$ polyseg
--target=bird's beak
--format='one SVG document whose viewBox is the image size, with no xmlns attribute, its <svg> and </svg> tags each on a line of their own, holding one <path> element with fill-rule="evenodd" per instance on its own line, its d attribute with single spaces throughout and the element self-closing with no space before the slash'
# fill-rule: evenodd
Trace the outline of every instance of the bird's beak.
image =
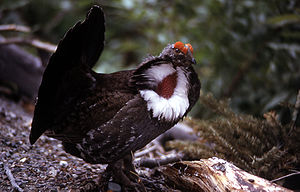
<svg viewBox="0 0 300 192">
<path fill-rule="evenodd" d="M 197 64 L 196 60 L 193 58 L 192 57 L 192 62 L 195 66 Z"/>
</svg>

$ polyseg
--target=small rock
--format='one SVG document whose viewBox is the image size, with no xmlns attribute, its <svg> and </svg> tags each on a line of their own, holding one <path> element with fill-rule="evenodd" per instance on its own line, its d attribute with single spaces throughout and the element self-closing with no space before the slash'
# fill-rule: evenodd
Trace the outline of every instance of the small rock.
<svg viewBox="0 0 300 192">
<path fill-rule="evenodd" d="M 12 119 L 16 118 L 16 114 L 12 112 L 8 112 L 7 116 L 8 114 Z"/>
<path fill-rule="evenodd" d="M 30 146 L 24 144 L 20 146 L 22 147 L 21 148 L 26 152 L 30 149 Z"/>
<path fill-rule="evenodd" d="M 68 166 L 68 162 L 66 161 L 61 160 L 59 163 L 59 165 L 63 167 L 67 167 Z"/>
<path fill-rule="evenodd" d="M 57 171 L 54 167 L 50 167 L 49 170 L 49 176 L 54 177 L 56 177 L 57 173 Z"/>
</svg>

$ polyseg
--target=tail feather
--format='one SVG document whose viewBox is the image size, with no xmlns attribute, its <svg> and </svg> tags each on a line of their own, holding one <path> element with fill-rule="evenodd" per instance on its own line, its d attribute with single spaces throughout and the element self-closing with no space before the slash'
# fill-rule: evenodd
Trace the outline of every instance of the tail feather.
<svg viewBox="0 0 300 192">
<path fill-rule="evenodd" d="M 95 65 L 104 47 L 105 18 L 102 9 L 98 6 L 93 6 L 88 13 L 85 20 L 83 22 L 79 22 L 65 34 L 64 38 L 60 42 L 55 53 L 51 57 L 43 76 L 42 82 L 39 89 L 38 100 L 35 108 L 30 137 L 30 143 L 32 144 L 48 129 L 52 127 L 54 116 L 58 114 L 57 106 L 69 99 L 70 96 L 76 96 L 79 90 L 89 86 L 92 80 L 89 74 L 91 72 L 91 68 Z"/>
</svg>

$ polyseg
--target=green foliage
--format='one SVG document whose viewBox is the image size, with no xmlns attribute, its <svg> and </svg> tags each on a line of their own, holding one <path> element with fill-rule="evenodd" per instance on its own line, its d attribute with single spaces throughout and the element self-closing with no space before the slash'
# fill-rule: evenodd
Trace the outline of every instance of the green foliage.
<svg viewBox="0 0 300 192">
<path fill-rule="evenodd" d="M 212 94 L 201 94 L 200 99 L 206 110 L 209 110 L 215 115 L 205 120 L 195 119 L 187 119 L 186 121 L 202 139 L 194 142 L 175 141 L 168 143 L 169 147 L 177 149 L 187 154 L 192 159 L 208 158 L 214 156 L 231 161 L 239 167 L 252 173 L 269 179 L 273 179 L 283 175 L 300 165 L 300 147 L 299 130 L 293 130 L 290 134 L 291 124 L 281 125 L 275 112 L 271 112 L 264 115 L 266 120 L 257 119 L 250 115 L 240 114 L 235 113 L 229 108 L 228 101 L 222 100 L 220 101 L 213 98 Z"/>
<path fill-rule="evenodd" d="M 80 19 L 83 19 L 85 14 L 92 4 L 101 4 L 105 12 L 107 21 L 106 48 L 96 68 L 98 72 L 110 72 L 122 69 L 133 68 L 149 53 L 155 55 L 159 53 L 165 45 L 179 40 L 192 43 L 195 51 L 194 55 L 198 63 L 196 68 L 202 83 L 202 89 L 213 93 L 218 98 L 231 98 L 231 104 L 234 110 L 249 113 L 258 116 L 271 109 L 280 101 L 287 101 L 292 102 L 300 86 L 300 58 L 299 8 L 299 1 L 295 0 L 266 0 L 258 1 L 246 0 L 242 1 L 216 0 L 206 0 L 168 1 L 148 0 L 144 1 L 134 0 L 114 0 L 110 1 L 98 0 L 81 0 L 77 1 L 67 0 L 5 0 L 0 2 L 0 13 L 1 17 L 0 24 L 14 23 L 26 25 L 33 29 L 33 34 L 30 35 L 56 44 L 66 31 Z M 195 109 L 194 116 L 201 117 L 205 115 L 203 111 Z"/>
</svg>

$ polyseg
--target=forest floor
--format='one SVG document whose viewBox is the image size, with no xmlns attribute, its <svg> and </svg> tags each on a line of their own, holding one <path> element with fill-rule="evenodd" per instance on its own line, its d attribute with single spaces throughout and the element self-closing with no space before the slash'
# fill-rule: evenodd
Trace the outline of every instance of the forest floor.
<svg viewBox="0 0 300 192">
<path fill-rule="evenodd" d="M 17 189 L 13 185 L 14 179 L 20 191 L 73 191 L 90 189 L 91 191 L 95 187 L 95 183 L 100 175 L 104 170 L 106 166 L 104 165 L 93 165 L 86 163 L 82 160 L 65 153 L 59 141 L 43 136 L 32 146 L 29 142 L 29 136 L 32 118 L 32 114 L 28 113 L 19 105 L 11 101 L 4 98 L 0 98 L 0 184 L 0 191 L 13 191 Z"/>
<path fill-rule="evenodd" d="M 32 112 L 26 112 L 26 107 L 19 103 L 14 102 L 0 96 L 0 192 L 13 191 L 49 191 L 53 192 L 60 191 L 99 191 L 104 188 L 100 180 L 101 176 L 104 172 L 107 165 L 96 164 L 93 165 L 85 162 L 81 159 L 75 157 L 64 152 L 60 141 L 42 135 L 34 145 L 29 144 L 29 137 L 32 119 Z M 178 190 L 175 185 L 166 181 L 166 167 L 162 166 L 153 169 L 137 166 L 136 170 L 140 178 L 148 191 L 187 191 L 185 190 Z M 174 162 L 178 160 L 179 153 L 174 151 L 164 151 L 161 146 L 152 142 L 144 148 L 135 153 L 135 165 L 142 165 L 143 159 L 145 164 L 152 162 L 147 160 L 155 160 L 170 155 L 176 157 Z M 181 178 L 182 173 L 178 173 L 178 177 L 169 174 L 170 178 L 175 180 Z M 168 170 L 173 170 L 178 171 L 182 169 L 175 167 L 169 166 Z M 191 185 L 186 187 L 190 190 Z M 183 188 L 180 184 L 179 188 Z M 137 164 L 138 161 L 142 164 Z M 190 181 L 189 176 L 187 180 Z"/>
<path fill-rule="evenodd" d="M 29 144 L 29 137 L 32 119 L 32 111 L 33 106 L 29 104 L 29 109 L 20 103 L 16 103 L 10 100 L 0 96 L 0 192 L 5 191 L 49 191 L 53 192 L 58 191 L 100 191 L 99 183 L 101 176 L 105 170 L 106 165 L 96 164 L 89 164 L 80 159 L 69 154 L 64 151 L 60 141 L 44 136 L 40 137 L 34 145 Z M 156 190 L 179 191 L 170 188 L 164 184 L 160 176 L 155 176 L 155 169 L 151 169 L 137 166 L 136 170 L 143 182 L 147 182 L 146 187 L 148 191 Z M 135 163 L 149 159 L 154 160 L 154 157 L 159 157 L 171 155 L 176 155 L 175 159 L 179 156 L 173 151 L 164 151 L 161 146 L 152 142 L 135 153 Z"/>
</svg>

